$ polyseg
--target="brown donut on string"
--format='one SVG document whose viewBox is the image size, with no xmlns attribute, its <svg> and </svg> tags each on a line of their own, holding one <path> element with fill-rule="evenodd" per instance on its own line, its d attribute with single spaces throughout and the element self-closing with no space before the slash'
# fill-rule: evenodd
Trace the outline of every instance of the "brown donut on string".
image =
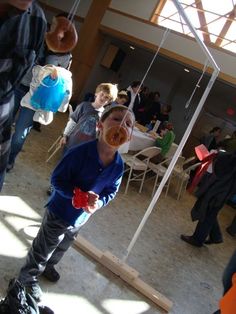
<svg viewBox="0 0 236 314">
<path fill-rule="evenodd" d="M 50 31 L 46 33 L 46 34 L 45 38 L 47 46 L 51 51 L 61 53 L 66 53 L 70 51 L 76 46 L 78 39 L 77 31 L 76 31 L 75 27 L 71 21 L 65 17 L 61 16 L 57 16 L 59 17 L 54 17 L 52 23 Z"/>
<path fill-rule="evenodd" d="M 114 147 L 117 147 L 125 143 L 128 139 L 128 134 L 127 130 L 123 127 L 119 125 L 120 126 L 114 126 L 109 129 L 108 130 L 105 135 L 105 139 L 108 144 Z"/>
</svg>

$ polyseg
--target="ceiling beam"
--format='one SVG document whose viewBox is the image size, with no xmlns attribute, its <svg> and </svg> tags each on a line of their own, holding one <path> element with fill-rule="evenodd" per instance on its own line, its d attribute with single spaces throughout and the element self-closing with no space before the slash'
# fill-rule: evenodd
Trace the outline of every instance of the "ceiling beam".
<svg viewBox="0 0 236 314">
<path fill-rule="evenodd" d="M 195 4 L 197 9 L 197 13 L 199 18 L 200 26 L 201 24 L 201 29 L 204 30 L 203 35 L 204 41 L 207 43 L 211 42 L 210 41 L 210 37 L 208 33 L 207 20 L 206 22 L 205 14 L 203 8 L 203 6 L 201 0 L 195 0 Z"/>
<path fill-rule="evenodd" d="M 160 0 L 154 11 L 154 13 L 152 15 L 150 20 L 152 21 L 150 22 L 157 24 L 159 16 L 165 5 L 167 1 L 168 0 Z"/>
<path fill-rule="evenodd" d="M 233 22 L 233 20 L 235 17 L 236 4 L 233 9 L 229 15 L 230 21 L 228 18 L 224 25 L 215 43 L 215 45 L 220 46 L 223 41 L 222 37 L 223 38 L 224 38 L 229 29 Z"/>
</svg>

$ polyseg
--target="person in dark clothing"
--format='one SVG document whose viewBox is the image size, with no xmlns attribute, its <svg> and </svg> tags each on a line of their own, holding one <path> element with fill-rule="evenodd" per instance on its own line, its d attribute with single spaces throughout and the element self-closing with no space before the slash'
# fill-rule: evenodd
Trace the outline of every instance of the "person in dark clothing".
<svg viewBox="0 0 236 314">
<path fill-rule="evenodd" d="M 44 38 L 46 30 L 46 20 L 42 9 L 37 5 L 36 1 L 32 1 L 8 0 L 0 3 L 0 84 L 0 191 L 2 188 L 4 179 L 9 155 L 11 139 L 11 128 L 13 121 L 14 99 L 14 91 L 21 81 L 27 70 L 31 68 L 33 64 L 40 56 L 41 52 L 43 52 Z"/>
<path fill-rule="evenodd" d="M 232 154 L 220 151 L 213 161 L 213 172 L 205 182 L 199 188 L 196 194 L 198 198 L 191 212 L 192 221 L 198 220 L 198 223 L 192 236 L 181 235 L 182 240 L 194 246 L 200 247 L 204 244 L 215 244 L 223 242 L 221 231 L 218 223 L 217 216 L 220 210 L 228 199 L 235 193 L 236 185 L 236 153 Z"/>
<path fill-rule="evenodd" d="M 218 147 L 220 147 L 220 148 L 225 150 L 226 152 L 233 153 L 235 150 L 236 152 L 236 131 L 234 131 L 231 137 L 223 140 L 218 143 Z"/>
<path fill-rule="evenodd" d="M 209 151 L 213 150 L 218 148 L 218 144 L 217 143 L 221 134 L 222 130 L 220 127 L 214 127 L 209 133 L 208 135 L 203 136 L 200 140 L 200 144 L 204 144 Z"/>
<path fill-rule="evenodd" d="M 144 109 L 142 116 L 140 116 L 140 121 L 139 121 L 142 125 L 146 125 L 150 123 L 153 123 L 154 126 L 156 120 L 157 120 L 156 116 L 158 115 L 159 117 L 161 109 L 160 97 L 160 93 L 157 91 L 155 92 L 150 92 L 146 98 L 145 101 L 145 105 L 143 109 Z"/>
<path fill-rule="evenodd" d="M 139 81 L 133 81 L 129 87 L 127 89 L 128 100 L 125 104 L 127 107 L 128 105 L 130 109 L 134 111 L 135 117 L 138 115 L 138 109 L 140 108 L 141 100 L 140 96 L 141 86 L 141 82 Z"/>
</svg>

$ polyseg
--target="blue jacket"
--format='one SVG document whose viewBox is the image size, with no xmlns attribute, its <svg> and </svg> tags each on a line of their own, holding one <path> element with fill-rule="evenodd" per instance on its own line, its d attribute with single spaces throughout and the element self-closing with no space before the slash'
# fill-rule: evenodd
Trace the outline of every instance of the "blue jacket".
<svg viewBox="0 0 236 314">
<path fill-rule="evenodd" d="M 74 208 L 72 204 L 73 191 L 75 187 L 79 187 L 83 191 L 93 191 L 99 195 L 99 207 L 102 207 L 108 204 L 108 202 L 114 198 L 117 192 L 121 182 L 124 167 L 123 162 L 118 152 L 115 155 L 113 162 L 105 168 L 99 158 L 97 147 L 97 139 L 74 147 L 70 149 L 56 167 L 52 174 L 51 182 L 54 188 L 54 191 L 46 205 L 48 209 L 72 226 L 78 226 L 84 224 L 89 218 L 91 214 L 85 212 L 81 209 Z"/>
</svg>

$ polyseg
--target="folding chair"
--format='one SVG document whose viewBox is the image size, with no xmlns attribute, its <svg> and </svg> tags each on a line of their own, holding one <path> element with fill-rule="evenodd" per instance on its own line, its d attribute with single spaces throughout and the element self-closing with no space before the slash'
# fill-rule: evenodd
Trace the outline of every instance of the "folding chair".
<svg viewBox="0 0 236 314">
<path fill-rule="evenodd" d="M 170 164 L 172 158 L 166 158 L 161 162 L 157 164 L 150 162 L 149 165 L 149 170 L 155 173 L 156 174 L 153 188 L 152 192 L 152 196 L 153 196 L 158 185 L 159 185 L 158 180 L 159 178 L 164 176 L 169 164 Z M 181 156 L 180 156 L 177 161 L 176 165 L 182 165 L 184 162 L 185 158 Z M 169 177 L 166 188 L 167 187 L 165 195 L 166 197 L 169 189 L 170 181 L 171 176 Z"/>
<path fill-rule="evenodd" d="M 192 165 L 191 165 L 185 169 L 183 169 L 183 167 L 185 163 L 182 164 L 182 166 L 180 165 L 175 166 L 172 172 L 171 177 L 171 178 L 176 177 L 178 180 L 177 186 L 179 187 L 178 189 L 177 200 L 179 200 L 182 192 L 183 190 L 185 191 L 190 177 L 190 173 L 191 171 L 196 169 L 201 163 L 199 162 Z M 166 189 L 169 189 L 169 185 L 168 188 Z"/>
<path fill-rule="evenodd" d="M 139 190 L 139 193 L 141 193 L 147 170 L 149 165 L 150 159 L 157 155 L 161 152 L 161 149 L 157 147 L 149 147 L 140 151 L 134 155 L 124 154 L 121 155 L 123 160 L 126 165 L 127 169 L 126 168 L 125 172 L 129 171 L 128 179 L 126 184 L 125 193 L 126 194 L 128 190 L 129 185 L 131 181 L 137 181 L 141 182 Z M 138 171 L 139 173 L 138 174 L 134 173 L 134 171 Z M 141 155 L 142 156 L 147 158 L 142 159 Z"/>
</svg>

